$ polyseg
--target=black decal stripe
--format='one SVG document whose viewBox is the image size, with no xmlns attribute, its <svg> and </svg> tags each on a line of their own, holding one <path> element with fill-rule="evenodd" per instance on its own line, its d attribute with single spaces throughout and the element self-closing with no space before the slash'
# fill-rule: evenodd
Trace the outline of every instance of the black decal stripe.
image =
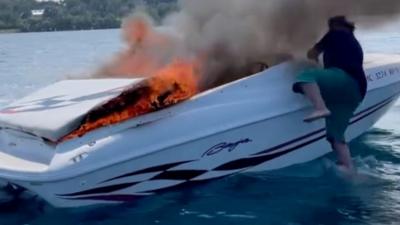
<svg viewBox="0 0 400 225">
<path fill-rule="evenodd" d="M 322 129 L 318 130 L 309 134 L 303 136 L 290 141 L 276 146 L 258 153 L 252 155 L 262 155 L 269 152 L 273 151 L 278 150 L 287 146 L 291 144 L 293 144 L 307 138 L 317 134 L 319 134 L 325 131 L 325 129 Z"/>
<path fill-rule="evenodd" d="M 173 163 L 152 167 L 137 171 L 128 173 L 109 179 L 102 182 L 101 183 L 107 182 L 123 178 L 137 175 L 142 174 L 156 172 L 160 172 L 165 171 L 172 168 L 185 163 L 194 162 L 192 161 L 185 161 Z M 296 143 L 302 140 L 313 136 L 323 132 L 326 129 L 321 129 L 314 132 L 305 135 L 287 142 L 276 146 L 258 153 L 252 155 L 254 156 L 263 155 L 269 152 L 275 151 L 285 147 L 292 144 Z M 391 102 L 398 94 L 388 98 L 383 101 L 376 104 L 356 114 L 353 118 L 354 119 L 359 116 L 367 112 L 372 109 L 374 109 L 373 111 L 366 114 L 351 122 L 350 124 L 353 124 L 372 114 Z M 167 173 L 163 173 L 155 177 L 164 177 L 167 175 L 173 177 Z M 384 104 L 383 107 L 379 105 Z"/>
<path fill-rule="evenodd" d="M 137 182 L 134 182 L 130 183 L 125 183 L 121 184 L 113 185 L 102 187 L 95 188 L 83 191 L 67 194 L 60 194 L 57 196 L 69 197 L 85 195 L 99 194 L 110 193 L 116 191 L 117 191 L 128 188 L 137 184 L 139 183 Z"/>
<path fill-rule="evenodd" d="M 97 195 L 95 196 L 88 196 L 72 198 L 64 198 L 62 199 L 71 200 L 90 200 L 99 201 L 118 202 L 130 202 L 138 199 L 144 197 L 141 195 Z"/>
<path fill-rule="evenodd" d="M 309 145 L 326 137 L 326 135 L 322 135 L 318 137 L 311 140 L 298 145 L 283 151 L 278 152 L 262 156 L 241 159 L 230 162 L 222 165 L 214 169 L 216 171 L 239 170 L 248 168 L 256 166 L 289 153 L 294 151 L 305 146 Z"/>
<path fill-rule="evenodd" d="M 313 132 L 305 135 L 301 137 L 295 139 L 276 146 L 258 153 L 252 155 L 260 155 L 277 150 L 282 148 L 288 145 L 293 144 L 307 138 L 325 131 L 325 128 Z M 373 109 L 374 109 L 373 111 L 366 114 L 368 116 L 382 108 L 384 106 L 380 106 L 383 104 L 387 105 L 388 104 L 397 96 L 397 94 L 384 100 L 360 112 L 353 116 L 353 119 Z M 357 119 L 351 123 L 349 124 L 353 124 L 364 118 L 365 118 L 364 114 L 363 116 Z M 373 108 L 379 107 L 376 109 Z"/>
<path fill-rule="evenodd" d="M 249 167 L 256 166 L 263 163 L 281 156 L 313 143 L 321 139 L 326 137 L 326 135 L 323 135 L 302 144 L 296 146 L 287 150 L 263 156 L 250 158 L 241 159 L 219 166 L 214 170 L 235 170 L 244 169 Z M 394 97 L 391 97 L 357 114 L 358 115 L 368 112 L 350 123 L 352 125 L 369 116 L 383 108 L 391 103 L 394 99 Z M 288 142 L 283 144 L 261 152 L 256 154 L 257 155 L 263 154 L 277 150 L 286 146 L 294 143 L 305 138 L 312 136 L 319 133 L 326 129 L 322 129 L 304 136 Z M 367 112 L 372 109 L 373 111 Z"/>
<path fill-rule="evenodd" d="M 275 159 L 318 141 L 326 137 L 326 135 L 322 135 L 318 137 L 283 151 L 261 156 L 236 160 L 220 166 L 214 169 L 214 171 L 220 171 L 235 170 L 248 169 L 246 168 L 257 166 L 268 161 Z M 181 186 L 184 184 L 196 183 L 197 181 L 188 181 L 209 171 L 203 170 L 183 170 L 181 171 L 166 171 L 153 178 L 152 180 L 158 179 L 181 180 L 185 180 L 189 182 L 178 185 L 175 185 L 171 187 L 163 188 L 153 191 L 158 191 L 167 190 L 177 186 Z M 57 196 L 72 197 L 86 194 L 101 193 L 106 193 L 110 191 L 116 191 L 138 184 L 136 183 L 131 183 L 129 184 L 123 184 L 97 188 L 81 192 L 63 195 L 59 195 Z M 75 198 L 69 198 L 69 200 L 95 200 L 118 201 L 125 201 L 121 199 L 133 199 L 141 196 L 127 195 L 116 195 L 116 198 L 109 196 L 86 196 Z M 395 99 L 395 95 L 357 114 L 356 117 L 374 108 L 374 110 L 349 123 L 354 124 L 367 117 L 391 103 Z M 320 130 L 305 136 L 306 137 L 311 136 L 320 132 Z M 288 142 L 287 146 L 296 142 L 294 141 L 301 138 L 295 139 L 295 140 Z M 157 166 L 147 169 L 141 171 L 151 170 Z M 163 166 L 159 166 L 158 168 L 160 168 L 172 164 L 168 164 Z M 279 149 L 277 146 L 271 149 Z M 285 147 L 285 145 L 283 144 L 278 146 Z M 133 174 L 140 173 L 138 172 L 131 173 Z M 177 163 L 176 165 L 183 164 L 181 163 Z"/>
<path fill-rule="evenodd" d="M 177 170 L 175 171 L 165 171 L 162 173 L 152 178 L 151 180 L 180 180 L 184 181 L 185 180 L 189 180 L 208 172 L 207 170 Z"/>
<path fill-rule="evenodd" d="M 119 179 L 132 176 L 149 173 L 158 172 L 162 172 L 169 169 L 177 166 L 183 164 L 188 163 L 193 161 L 181 161 L 183 162 L 178 162 L 167 164 L 157 166 L 144 169 L 141 170 L 128 173 L 122 175 L 109 179 L 102 182 L 100 183 L 103 183 Z"/>
<path fill-rule="evenodd" d="M 374 105 L 369 107 L 364 110 L 361 111 L 353 116 L 354 117 L 356 117 L 364 113 L 365 113 L 370 110 L 376 107 L 377 107 L 387 101 L 390 101 L 394 99 L 398 94 L 394 95 Z"/>
<path fill-rule="evenodd" d="M 354 121 L 350 122 L 350 125 L 354 124 L 367 117 L 378 111 L 392 103 L 394 100 L 395 99 L 390 99 L 390 100 L 386 102 L 377 108 L 372 111 L 367 113 L 367 114 L 364 115 L 359 118 L 355 119 Z"/>
</svg>

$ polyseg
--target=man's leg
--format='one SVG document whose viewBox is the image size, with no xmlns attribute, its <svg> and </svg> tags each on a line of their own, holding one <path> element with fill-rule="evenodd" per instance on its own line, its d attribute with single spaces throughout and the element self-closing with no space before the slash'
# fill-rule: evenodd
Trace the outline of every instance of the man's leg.
<svg viewBox="0 0 400 225">
<path fill-rule="evenodd" d="M 302 83 L 301 86 L 302 90 L 305 95 L 311 102 L 314 108 L 313 112 L 303 120 L 306 122 L 311 122 L 322 118 L 327 117 L 332 114 L 331 113 L 328 108 L 327 108 L 323 99 L 320 92 L 319 86 L 315 83 Z"/>
<path fill-rule="evenodd" d="M 349 148 L 347 143 L 343 142 L 333 141 L 332 146 L 333 144 L 333 148 L 337 155 L 338 161 L 339 166 L 340 166 L 344 169 L 350 172 L 353 171 L 353 165 L 351 156 Z"/>
</svg>

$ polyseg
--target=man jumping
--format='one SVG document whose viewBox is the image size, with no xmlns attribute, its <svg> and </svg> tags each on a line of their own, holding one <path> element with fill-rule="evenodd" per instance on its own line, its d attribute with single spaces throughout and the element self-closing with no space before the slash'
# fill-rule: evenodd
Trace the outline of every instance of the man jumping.
<svg viewBox="0 0 400 225">
<path fill-rule="evenodd" d="M 358 106 L 366 95 L 367 83 L 363 68 L 363 50 L 354 35 L 355 25 L 347 20 L 345 16 L 336 16 L 328 20 L 329 29 L 328 33 L 308 52 L 308 58 L 317 61 L 320 54 L 324 53 L 324 69 L 309 69 L 298 75 L 296 84 L 294 86 L 295 91 L 303 94 L 312 102 L 314 109 L 312 113 L 303 120 L 309 122 L 322 118 L 326 120 L 327 137 L 338 157 L 338 163 L 341 169 L 345 169 L 349 171 L 353 170 L 351 155 L 345 137 L 345 132 L 348 126 L 350 120 Z"/>
</svg>

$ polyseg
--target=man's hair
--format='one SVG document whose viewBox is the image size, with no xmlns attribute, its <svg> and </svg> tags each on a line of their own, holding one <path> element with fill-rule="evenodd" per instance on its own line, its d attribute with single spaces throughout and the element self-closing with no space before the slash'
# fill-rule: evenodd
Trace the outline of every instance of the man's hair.
<svg viewBox="0 0 400 225">
<path fill-rule="evenodd" d="M 338 15 L 340 16 L 331 17 L 328 21 L 329 28 L 331 29 L 336 26 L 340 26 L 345 27 L 353 31 L 355 30 L 355 24 L 352 22 L 348 21 L 346 17 L 342 15 Z"/>
</svg>

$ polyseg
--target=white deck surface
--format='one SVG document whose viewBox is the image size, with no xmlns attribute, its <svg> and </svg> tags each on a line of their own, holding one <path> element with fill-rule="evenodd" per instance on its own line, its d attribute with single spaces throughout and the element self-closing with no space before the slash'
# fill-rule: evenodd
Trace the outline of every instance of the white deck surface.
<svg viewBox="0 0 400 225">
<path fill-rule="evenodd" d="M 107 79 L 105 80 L 67 80 L 56 83 L 38 91 L 8 106 L 0 111 L 0 126 L 19 130 L 55 141 L 67 134 L 78 126 L 84 115 L 96 106 L 120 94 L 123 89 L 140 80 L 126 79 Z"/>
</svg>

